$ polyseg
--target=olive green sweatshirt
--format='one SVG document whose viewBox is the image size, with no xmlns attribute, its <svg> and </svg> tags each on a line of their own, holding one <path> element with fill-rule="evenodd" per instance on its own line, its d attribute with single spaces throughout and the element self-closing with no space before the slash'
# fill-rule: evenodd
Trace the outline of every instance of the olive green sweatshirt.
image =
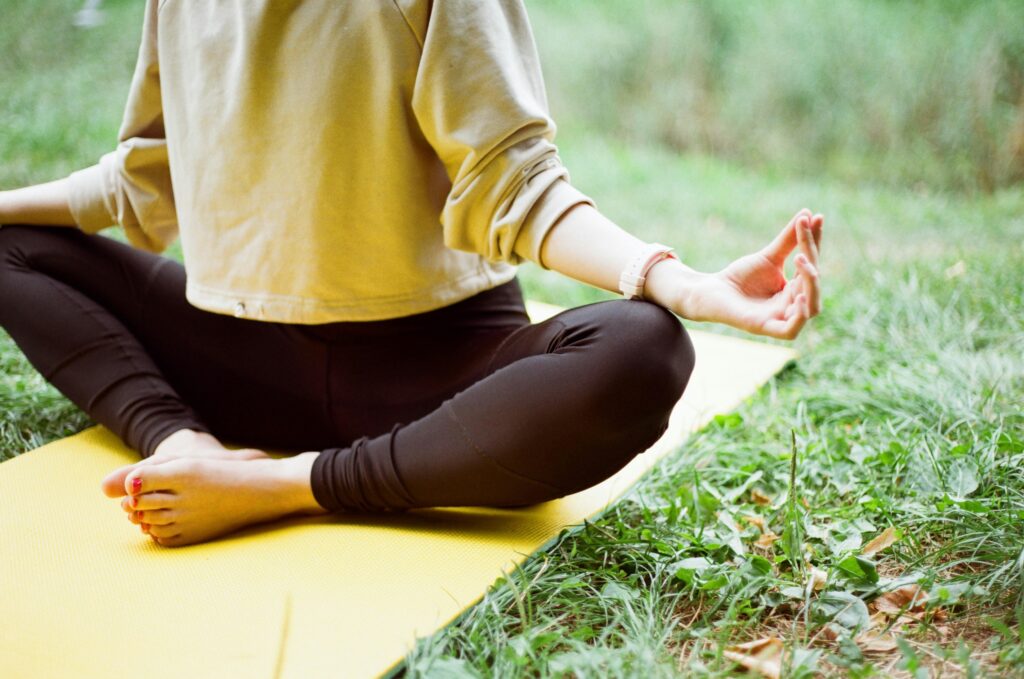
<svg viewBox="0 0 1024 679">
<path fill-rule="evenodd" d="M 448 305 L 510 280 L 525 259 L 540 264 L 541 241 L 562 213 L 590 199 L 573 187 L 557 153 L 537 52 L 522 0 L 148 0 L 138 60 L 115 150 L 70 177 L 70 207 L 78 226 L 89 234 L 119 223 L 134 246 L 159 253 L 180 235 L 187 275 L 187 300 L 198 308 L 255 319 L 305 324 L 400 317 Z"/>
</svg>

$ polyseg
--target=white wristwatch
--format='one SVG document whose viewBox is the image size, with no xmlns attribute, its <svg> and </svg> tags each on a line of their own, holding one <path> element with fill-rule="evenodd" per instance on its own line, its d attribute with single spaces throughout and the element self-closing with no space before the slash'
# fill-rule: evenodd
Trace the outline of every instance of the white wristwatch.
<svg viewBox="0 0 1024 679">
<path fill-rule="evenodd" d="M 643 300 L 643 293 L 645 281 L 649 270 L 658 262 L 667 258 L 679 259 L 676 255 L 672 254 L 673 248 L 657 243 L 648 243 L 625 268 L 620 275 L 619 287 L 625 298 L 630 300 L 634 299 Z"/>
</svg>

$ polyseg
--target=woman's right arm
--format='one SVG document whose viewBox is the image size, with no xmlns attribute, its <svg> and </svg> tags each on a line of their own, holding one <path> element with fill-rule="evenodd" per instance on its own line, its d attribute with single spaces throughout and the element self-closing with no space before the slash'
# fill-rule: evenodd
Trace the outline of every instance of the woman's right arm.
<svg viewBox="0 0 1024 679">
<path fill-rule="evenodd" d="M 46 183 L 0 192 L 0 224 L 27 224 L 68 227 L 78 227 L 69 208 L 67 177 Z"/>
</svg>

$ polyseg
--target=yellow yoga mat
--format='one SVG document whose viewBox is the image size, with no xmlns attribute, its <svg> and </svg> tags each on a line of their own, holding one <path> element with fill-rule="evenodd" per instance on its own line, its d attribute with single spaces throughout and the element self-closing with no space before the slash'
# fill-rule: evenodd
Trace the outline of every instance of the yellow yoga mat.
<svg viewBox="0 0 1024 679">
<path fill-rule="evenodd" d="M 715 414 L 731 410 L 795 356 L 786 348 L 692 331 L 697 358 L 695 374 L 662 439 L 607 481 L 572 496 L 524 509 L 456 508 L 413 510 L 403 515 L 308 517 L 250 529 L 213 543 L 174 549 L 161 548 L 126 521 L 117 502 L 103 496 L 98 483 L 112 469 L 139 459 L 107 430 L 97 427 L 29 452 L 0 465 L 0 676 L 6 679 L 68 677 L 83 679 L 135 675 L 157 678 L 268 678 L 370 677 L 392 672 L 418 638 L 437 631 L 479 600 L 493 582 L 556 537 L 560 530 L 596 516 L 660 459 Z M 536 322 L 561 309 L 530 301 L 527 308 Z"/>
</svg>

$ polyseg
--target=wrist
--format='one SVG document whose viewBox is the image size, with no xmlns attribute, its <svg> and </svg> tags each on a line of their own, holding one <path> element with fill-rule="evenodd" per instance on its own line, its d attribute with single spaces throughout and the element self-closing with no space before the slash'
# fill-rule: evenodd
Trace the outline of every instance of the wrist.
<svg viewBox="0 0 1024 679">
<path fill-rule="evenodd" d="M 660 305 L 689 320 L 699 320 L 698 296 L 697 292 L 709 274 L 698 272 L 676 259 L 666 258 L 656 263 L 649 271 L 644 286 L 644 299 Z"/>
</svg>

